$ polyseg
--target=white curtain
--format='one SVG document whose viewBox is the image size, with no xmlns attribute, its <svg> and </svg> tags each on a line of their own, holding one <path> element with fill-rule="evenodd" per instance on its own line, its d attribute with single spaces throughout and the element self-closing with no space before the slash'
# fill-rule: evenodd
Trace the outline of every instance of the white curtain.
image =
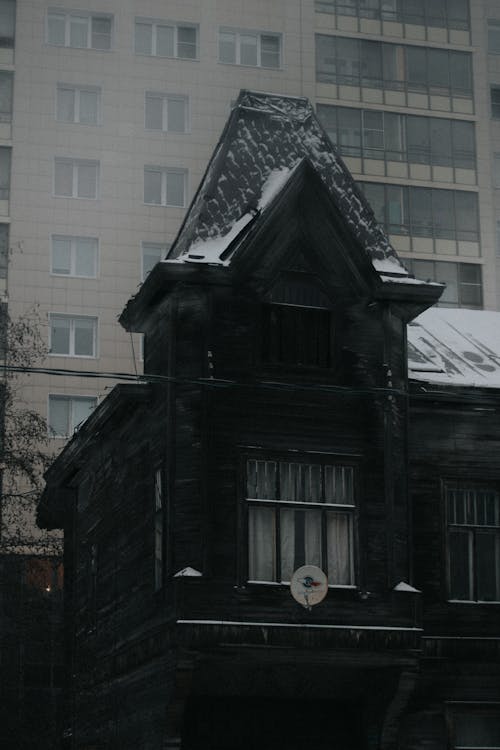
<svg viewBox="0 0 500 750">
<path fill-rule="evenodd" d="M 352 584 L 351 544 L 351 527 L 350 516 L 346 514 L 327 513 L 328 575 L 328 582 L 332 585 L 348 585 Z"/>
<path fill-rule="evenodd" d="M 248 543 L 249 565 L 249 580 L 268 581 L 276 581 L 275 548 L 275 512 L 273 508 L 251 506 L 249 510 L 248 530 L 249 530 Z"/>
</svg>

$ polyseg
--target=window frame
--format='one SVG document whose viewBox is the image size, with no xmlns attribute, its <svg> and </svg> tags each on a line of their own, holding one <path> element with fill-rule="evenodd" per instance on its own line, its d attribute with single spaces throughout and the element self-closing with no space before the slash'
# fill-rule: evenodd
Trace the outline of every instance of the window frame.
<svg viewBox="0 0 500 750">
<path fill-rule="evenodd" d="M 82 11 L 54 8 L 48 8 L 46 15 L 46 43 L 50 46 L 75 49 L 90 49 L 100 52 L 109 52 L 113 50 L 114 20 L 114 15 L 109 13 Z M 93 19 L 106 19 L 110 21 L 109 43 L 109 47 L 96 47 L 92 46 L 92 23 Z M 87 46 L 77 46 L 71 45 L 71 18 L 87 18 Z M 50 41 L 50 27 L 49 29 L 50 16 L 60 16 L 64 17 L 64 43 L 62 44 Z"/>
<path fill-rule="evenodd" d="M 500 120 L 500 84 L 490 84 L 490 109 L 491 119 Z M 498 101 L 494 101 L 495 95 L 499 96 L 498 97 Z"/>
<path fill-rule="evenodd" d="M 500 18 L 488 18 L 487 21 L 488 52 L 488 54 L 496 55 L 500 54 Z M 496 49 L 493 48 L 492 42 L 496 37 L 498 44 L 498 48 Z"/>
<path fill-rule="evenodd" d="M 188 170 L 184 168 L 158 166 L 149 164 L 144 166 L 144 205 L 152 206 L 178 208 L 186 208 L 188 189 Z M 183 175 L 183 200 L 182 204 L 168 203 L 168 174 L 179 174 Z M 161 172 L 160 195 L 160 202 L 156 202 L 146 201 L 146 172 Z"/>
<path fill-rule="evenodd" d="M 439 23 L 439 17 L 428 10 L 433 7 L 431 2 L 428 6 L 422 1 L 422 13 L 417 17 L 413 16 L 405 9 L 403 1 L 393 2 L 393 9 L 384 8 L 384 0 L 374 1 L 370 9 L 363 8 L 358 0 L 354 0 L 348 7 L 344 0 L 315 0 L 315 12 L 331 14 L 344 15 L 349 17 L 364 18 L 410 24 L 422 25 L 428 28 L 444 28 L 448 30 L 465 30 L 470 31 L 470 8 L 468 7 L 467 20 L 465 24 L 463 20 L 455 20 L 454 24 L 450 23 L 453 18 L 453 12 L 450 6 L 449 0 L 445 0 L 443 10 L 443 22 Z M 347 7 L 353 9 L 348 13 L 341 13 L 342 9 Z M 430 23 L 432 19 L 436 19 L 436 23 Z M 422 23 L 416 23 L 422 18 Z"/>
<path fill-rule="evenodd" d="M 83 359 L 98 359 L 98 342 L 99 320 L 97 316 L 82 315 L 67 313 L 49 312 L 49 356 L 60 357 L 69 357 Z M 81 319 L 93 321 L 92 336 L 92 354 L 75 354 L 75 321 Z M 61 318 L 68 319 L 70 323 L 69 328 L 69 353 L 64 353 L 52 352 L 52 321 L 57 318 Z"/>
<path fill-rule="evenodd" d="M 165 19 L 161 19 L 141 17 L 135 17 L 134 22 L 134 54 L 149 57 L 157 57 L 165 59 L 173 59 L 199 61 L 200 57 L 200 31 L 199 24 L 190 22 L 170 21 Z M 194 57 L 179 55 L 179 29 L 187 28 L 194 29 L 196 33 L 196 53 Z M 157 33 L 158 27 L 173 28 L 173 55 L 157 54 L 158 40 Z M 136 29 L 138 24 L 151 26 L 151 52 L 137 51 Z"/>
<path fill-rule="evenodd" d="M 191 133 L 189 97 L 187 95 L 153 91 L 145 91 L 144 128 L 149 132 L 168 133 L 181 135 Z M 168 128 L 168 117 L 169 101 L 182 101 L 184 105 L 184 124 L 185 126 L 183 130 L 174 130 Z M 154 98 L 162 100 L 162 127 L 158 128 L 148 127 L 147 122 L 147 112 L 148 100 Z"/>
<path fill-rule="evenodd" d="M 455 718 L 457 715 L 464 714 L 479 716 L 494 716 L 500 718 L 500 702 L 496 701 L 446 701 L 445 706 L 445 714 L 448 738 L 448 746 L 453 750 L 500 750 L 500 741 L 498 745 L 489 745 L 485 746 L 483 743 L 475 745 L 460 745 L 456 743 Z"/>
<path fill-rule="evenodd" d="M 50 274 L 56 276 L 66 278 L 95 279 L 99 277 L 99 238 L 80 235 L 65 235 L 54 233 L 50 235 Z M 76 242 L 79 240 L 91 240 L 95 241 L 94 268 L 94 273 L 91 275 L 76 274 Z M 61 273 L 54 270 L 54 259 L 53 255 L 54 249 L 54 240 L 59 239 L 70 241 L 70 273 Z"/>
<path fill-rule="evenodd" d="M 250 579 L 249 544 L 249 507 L 270 507 L 278 511 L 275 515 L 275 526 L 280 527 L 280 509 L 295 509 L 301 511 L 321 511 L 321 537 L 322 555 L 321 568 L 327 566 L 327 541 L 326 514 L 336 512 L 348 516 L 349 571 L 350 583 L 328 583 L 328 589 L 347 590 L 357 590 L 359 583 L 359 544 L 360 472 L 361 456 L 348 454 L 269 449 L 240 446 L 239 474 L 240 478 L 239 529 L 239 570 L 238 577 L 240 584 L 288 586 L 290 582 L 281 578 L 281 554 L 279 530 L 274 538 L 275 580 Z M 308 465 L 320 465 L 323 471 L 325 466 L 346 467 L 352 469 L 352 489 L 353 503 L 320 503 L 293 501 L 279 499 L 265 500 L 247 497 L 247 463 L 254 460 L 279 463 L 294 463 Z M 280 473 L 277 467 L 276 476 Z"/>
<path fill-rule="evenodd" d="M 98 404 L 98 400 L 97 396 L 93 396 L 78 394 L 69 394 L 49 393 L 47 401 L 47 433 L 49 438 L 60 439 L 67 439 L 71 437 L 82 423 L 88 419 L 88 417 L 76 424 L 75 425 L 72 412 L 74 402 L 78 400 L 82 401 L 84 400 L 88 402 L 93 401 L 95 410 Z M 68 402 L 69 406 L 67 422 L 67 434 L 56 434 L 50 425 L 51 405 L 54 399 L 58 399 L 62 401 Z"/>
<path fill-rule="evenodd" d="M 414 270 L 414 263 L 423 263 L 432 264 L 433 268 L 433 275 L 429 278 L 433 281 L 438 281 L 435 265 L 436 263 L 447 264 L 456 268 L 457 288 L 457 302 L 454 303 L 447 300 L 437 302 L 436 307 L 443 306 L 454 308 L 460 308 L 483 309 L 484 300 L 482 270 L 482 265 L 478 263 L 469 263 L 461 261 L 450 261 L 436 260 L 431 257 L 425 259 L 421 258 L 414 258 L 402 257 L 402 259 L 417 279 L 422 277 L 418 270 Z M 462 296 L 467 287 L 472 286 L 480 290 L 481 305 L 473 305 L 467 300 L 463 300 Z M 479 275 L 480 279 L 479 283 L 466 281 L 462 279 L 462 266 L 471 266 L 479 270 Z"/>
<path fill-rule="evenodd" d="M 57 122 L 65 124 L 75 124 L 87 126 L 96 126 L 102 124 L 101 91 L 101 87 L 97 86 L 75 84 L 57 83 L 56 87 L 55 118 Z M 81 102 L 81 92 L 95 93 L 97 96 L 96 118 L 95 122 L 82 122 L 80 118 Z M 68 120 L 59 118 L 59 91 L 73 91 L 74 95 L 74 119 Z"/>
<path fill-rule="evenodd" d="M 445 526 L 446 597 L 449 604 L 500 604 L 500 492 L 496 486 L 492 487 L 476 481 L 445 479 L 442 484 Z M 496 497 L 496 524 L 459 523 L 450 521 L 449 512 L 449 493 L 458 491 L 469 493 L 490 493 Z M 481 535 L 481 530 L 490 530 L 487 535 L 495 537 L 495 555 L 497 564 L 496 593 L 496 599 L 478 599 L 477 560 L 476 556 L 477 546 L 477 537 Z M 467 565 L 469 572 L 469 593 L 470 597 L 465 599 L 451 598 L 451 556 L 450 531 L 463 531 L 468 537 Z"/>
<path fill-rule="evenodd" d="M 53 192 L 53 197 L 58 198 L 85 200 L 99 200 L 100 196 L 100 161 L 74 157 L 63 157 L 55 156 L 54 161 Z M 94 197 L 86 196 L 80 196 L 78 193 L 78 174 L 80 167 L 93 166 L 96 168 L 95 193 Z M 64 194 L 56 192 L 56 170 L 58 164 L 72 164 L 72 191 L 71 195 Z"/>
<path fill-rule="evenodd" d="M 266 70 L 283 70 L 283 33 L 249 29 L 236 28 L 221 26 L 218 31 L 218 55 L 217 59 L 219 64 L 235 65 L 243 67 L 256 68 L 262 68 Z M 262 49 L 264 37 L 270 37 L 275 38 L 278 42 L 278 66 L 262 65 Z M 241 62 L 242 36 L 252 37 L 256 38 L 256 64 Z M 224 33 L 234 35 L 234 61 L 229 61 L 221 59 L 221 34 Z"/>
</svg>

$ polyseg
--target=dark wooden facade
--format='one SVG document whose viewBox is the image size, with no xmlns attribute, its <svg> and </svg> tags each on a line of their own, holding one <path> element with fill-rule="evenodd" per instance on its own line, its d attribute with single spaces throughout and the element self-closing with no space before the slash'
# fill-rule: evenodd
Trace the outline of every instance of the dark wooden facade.
<svg viewBox="0 0 500 750">
<path fill-rule="evenodd" d="M 498 394 L 435 393 L 407 385 L 406 323 L 438 299 L 440 287 L 382 279 L 307 159 L 294 170 L 281 191 L 251 225 L 229 265 L 178 261 L 158 264 L 121 319 L 125 327 L 146 332 L 145 383 L 117 387 L 77 433 L 49 472 L 39 517 L 46 526 L 64 526 L 68 682 L 65 743 L 74 749 L 247 748 L 439 749 L 463 745 L 463 721 L 476 728 L 485 748 L 499 725 L 499 604 L 449 603 L 443 484 L 472 478 L 497 489 Z M 329 594 L 309 612 L 290 596 L 285 568 L 316 560 L 308 534 L 321 536 L 322 561 L 331 568 Z M 257 465 L 274 477 L 265 498 L 251 494 L 249 475 Z M 346 477 L 343 494 L 332 499 L 327 477 Z M 292 499 L 281 471 L 302 477 Z M 320 494 L 305 496 L 306 477 L 321 476 L 309 485 Z M 478 457 L 475 439 L 489 441 Z M 293 543 L 285 538 L 291 522 Z"/>
</svg>

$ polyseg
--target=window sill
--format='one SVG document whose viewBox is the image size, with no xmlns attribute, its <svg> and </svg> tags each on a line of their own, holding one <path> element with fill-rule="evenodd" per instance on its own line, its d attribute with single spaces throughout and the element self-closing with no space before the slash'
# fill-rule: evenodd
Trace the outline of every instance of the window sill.
<svg viewBox="0 0 500 750">
<path fill-rule="evenodd" d="M 500 604 L 500 600 L 490 601 L 484 601 L 481 599 L 446 599 L 447 604 L 496 604 L 497 606 Z"/>
<path fill-rule="evenodd" d="M 228 65 L 240 68 L 246 68 L 252 70 L 259 70 L 274 71 L 283 72 L 284 69 L 283 66 L 275 67 L 269 67 L 261 65 L 255 65 L 245 64 L 234 62 L 230 62 L 218 60 L 218 64 Z"/>
<path fill-rule="evenodd" d="M 284 589 L 288 589 L 290 586 L 290 582 L 283 581 L 279 582 L 267 581 L 252 580 L 248 580 L 245 585 L 253 586 L 278 587 Z M 328 584 L 328 589 L 336 590 L 340 590 L 357 591 L 359 586 L 353 585 L 344 585 Z"/>
<path fill-rule="evenodd" d="M 60 358 L 83 359 L 92 360 L 96 360 L 98 359 L 97 355 L 81 355 L 66 353 L 63 354 L 59 353 L 48 352 L 48 356 Z"/>
<path fill-rule="evenodd" d="M 150 59 L 177 60 L 181 61 L 200 62 L 200 57 L 186 57 L 174 56 L 166 55 L 150 54 L 143 52 L 139 52 L 135 51 L 135 56 Z"/>
</svg>

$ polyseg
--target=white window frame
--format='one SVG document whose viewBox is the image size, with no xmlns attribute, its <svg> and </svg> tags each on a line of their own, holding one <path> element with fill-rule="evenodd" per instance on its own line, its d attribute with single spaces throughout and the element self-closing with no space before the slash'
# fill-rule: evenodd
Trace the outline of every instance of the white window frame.
<svg viewBox="0 0 500 750">
<path fill-rule="evenodd" d="M 96 396 L 92 396 L 79 394 L 66 394 L 52 393 L 48 395 L 47 408 L 47 430 L 49 438 L 60 439 L 66 439 L 72 436 L 83 422 L 75 423 L 73 411 L 74 402 L 80 400 L 80 401 L 84 400 L 90 402 L 92 401 L 95 409 L 98 403 L 98 400 Z M 67 424 L 68 429 L 66 434 L 55 434 L 55 433 L 50 424 L 51 406 L 53 399 L 59 399 L 68 402 L 69 410 Z"/>
<path fill-rule="evenodd" d="M 356 588 L 356 564 L 355 557 L 357 508 L 356 495 L 356 465 L 337 456 L 301 453 L 290 455 L 286 453 L 260 452 L 249 452 L 245 456 L 245 490 L 243 514 L 246 520 L 246 538 L 247 558 L 245 564 L 248 568 L 247 582 L 252 583 L 264 583 L 289 584 L 289 579 L 281 570 L 282 556 L 278 542 L 277 525 L 282 523 L 280 519 L 282 511 L 303 511 L 307 513 L 321 514 L 320 523 L 322 539 L 327 532 L 327 516 L 343 516 L 346 521 L 346 534 L 345 539 L 347 554 L 343 561 L 346 566 L 346 579 L 342 582 L 329 580 L 329 587 L 334 588 L 351 589 Z M 320 469 L 321 476 L 319 493 L 321 500 L 312 502 L 310 498 L 286 499 L 282 496 L 268 497 L 253 497 L 248 494 L 249 464 L 274 465 L 275 479 L 280 469 L 280 464 L 291 466 L 301 466 L 312 469 Z M 265 509 L 273 511 L 273 520 L 270 533 L 274 573 L 274 578 L 252 577 L 251 548 L 251 512 Z M 327 469 L 340 473 L 346 480 L 342 482 L 343 490 L 338 502 L 324 501 L 325 473 Z M 328 561 L 328 542 L 321 550 L 321 562 L 319 566 L 323 569 L 335 561 Z M 254 549 L 254 566 L 257 560 L 257 553 Z M 278 492 L 273 488 L 271 494 Z"/>
<path fill-rule="evenodd" d="M 500 54 L 500 19 L 491 19 L 491 18 L 487 20 L 488 44 L 488 53 L 491 54 L 496 55 Z"/>
<path fill-rule="evenodd" d="M 185 208 L 186 204 L 188 171 L 183 168 L 165 167 L 161 167 L 153 165 L 146 165 L 144 168 L 144 204 L 154 206 L 164 207 Z M 184 183 L 183 200 L 182 204 L 175 204 L 167 203 L 167 184 L 168 174 L 182 174 L 184 178 Z M 147 171 L 161 172 L 161 188 L 160 203 L 148 202 L 145 199 L 145 176 Z"/>
<path fill-rule="evenodd" d="M 70 47 L 73 49 L 93 49 L 100 52 L 110 52 L 113 48 L 113 41 L 114 19 L 113 14 L 105 13 L 82 11 L 71 11 L 55 8 L 49 8 L 46 17 L 46 36 L 47 44 L 51 46 Z M 111 24 L 110 35 L 110 43 L 109 48 L 92 47 L 92 19 L 97 19 L 102 18 L 110 20 Z M 86 47 L 74 46 L 70 44 L 71 19 L 78 18 L 87 19 L 87 43 Z M 64 45 L 49 41 L 49 20 L 50 16 L 59 16 L 64 18 L 65 30 L 65 34 Z"/>
<path fill-rule="evenodd" d="M 50 312 L 49 315 L 49 355 L 56 357 L 68 357 L 86 359 L 96 359 L 98 356 L 98 318 L 95 316 Z M 93 321 L 93 354 L 75 354 L 75 321 L 82 319 Z M 69 353 L 60 353 L 52 352 L 52 322 L 54 318 L 63 318 L 69 320 L 70 324 L 69 339 Z"/>
<path fill-rule="evenodd" d="M 97 86 L 78 85 L 62 83 L 58 83 L 56 90 L 56 102 L 55 117 L 57 122 L 68 124 L 79 124 L 89 126 L 101 125 L 101 88 Z M 95 122 L 81 122 L 80 117 L 80 100 L 82 92 L 93 93 L 97 95 L 97 109 Z M 58 115 L 58 102 L 59 92 L 64 90 L 73 92 L 74 96 L 74 120 L 69 120 L 60 119 Z"/>
<path fill-rule="evenodd" d="M 146 91 L 145 95 L 144 126 L 148 132 L 169 132 L 177 134 L 184 134 L 190 132 L 190 118 L 189 97 L 181 94 L 174 94 L 152 91 Z M 184 105 L 184 111 L 185 127 L 183 131 L 171 130 L 168 129 L 168 113 L 169 101 L 182 101 Z M 150 98 L 162 98 L 162 128 L 147 127 L 147 105 Z"/>
<path fill-rule="evenodd" d="M 146 241 L 141 242 L 141 281 L 144 282 L 146 278 L 150 271 L 146 274 L 144 264 L 145 250 L 147 246 L 156 248 L 161 251 L 159 254 L 159 261 L 165 259 L 166 256 L 170 248 L 170 244 L 165 243 L 161 243 Z"/>
<path fill-rule="evenodd" d="M 134 25 L 134 50 L 135 54 L 150 57 L 159 57 L 172 59 L 191 60 L 199 61 L 199 25 L 194 23 L 184 22 L 174 22 L 166 20 L 136 17 Z M 187 28 L 194 29 L 196 33 L 196 53 L 194 57 L 186 57 L 179 55 L 179 50 L 178 33 L 180 28 Z M 173 29 L 174 45 L 174 51 L 173 55 L 160 55 L 157 51 L 157 31 L 159 27 L 165 27 Z M 151 42 L 151 53 L 136 50 L 136 44 L 135 29 L 138 24 L 151 26 L 152 41 Z"/>
<path fill-rule="evenodd" d="M 81 235 L 77 236 L 73 235 L 53 234 L 50 237 L 51 258 L 50 269 L 51 275 L 67 278 L 83 278 L 94 279 L 98 277 L 99 271 L 99 239 L 96 237 L 90 237 Z M 76 273 L 76 242 L 79 240 L 95 240 L 94 275 L 84 275 Z M 71 244 L 70 253 L 70 272 L 66 274 L 54 271 L 53 253 L 54 241 L 58 239 L 69 240 Z"/>
<path fill-rule="evenodd" d="M 236 65 L 255 68 L 253 67 L 263 68 L 267 70 L 283 70 L 283 37 L 282 33 L 263 31 L 240 29 L 225 27 L 220 27 L 219 32 L 218 60 L 220 64 Z M 279 42 L 279 62 L 278 66 L 268 66 L 262 65 L 262 37 L 275 37 Z M 242 36 L 255 36 L 257 41 L 257 61 L 256 65 L 240 62 L 241 58 L 241 40 Z M 220 33 L 234 34 L 235 52 L 235 58 L 234 62 L 221 60 L 220 55 Z"/>
<path fill-rule="evenodd" d="M 54 171 L 53 196 L 59 198 L 67 198 L 85 200 L 99 200 L 100 169 L 100 162 L 96 160 L 83 159 L 68 157 L 55 157 L 54 162 Z M 80 166 L 96 166 L 96 172 L 95 195 L 92 197 L 82 196 L 78 195 L 78 171 Z M 56 168 L 58 163 L 72 164 L 73 169 L 72 176 L 72 195 L 60 194 L 56 192 Z"/>
</svg>

